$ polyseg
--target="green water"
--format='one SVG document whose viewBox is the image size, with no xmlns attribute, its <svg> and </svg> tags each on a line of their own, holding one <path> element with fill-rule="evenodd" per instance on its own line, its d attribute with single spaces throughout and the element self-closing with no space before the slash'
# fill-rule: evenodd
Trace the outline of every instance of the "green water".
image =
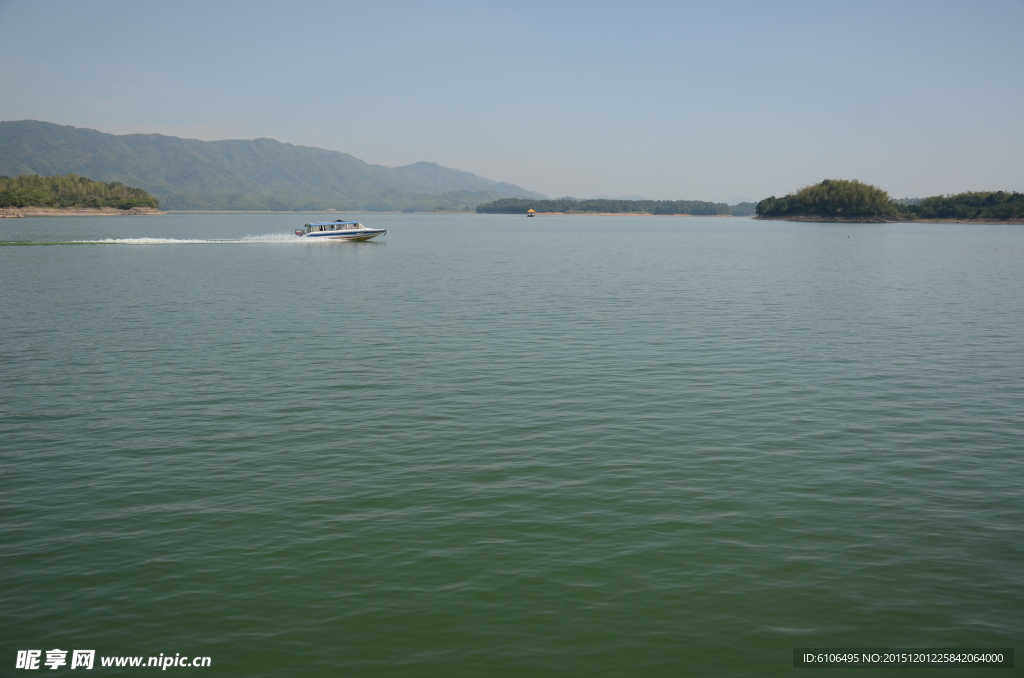
<svg viewBox="0 0 1024 678">
<path fill-rule="evenodd" d="M 105 242 L 106 246 L 0 247 L 0 674 L 34 675 L 14 669 L 17 650 L 95 649 L 98 655 L 209 655 L 213 667 L 167 672 L 219 676 L 712 676 L 861 675 L 857 670 L 792 669 L 793 647 L 1015 647 L 1024 633 L 1024 226 L 953 224 L 804 224 L 725 218 L 512 217 L 465 215 L 360 215 L 365 224 L 389 229 L 384 239 L 363 243 L 304 243 L 286 235 L 314 215 L 172 215 L 0 220 L 4 243 Z M 978 669 L 869 669 L 870 675 L 977 675 Z M 153 674 L 99 667 L 97 675 Z"/>
</svg>

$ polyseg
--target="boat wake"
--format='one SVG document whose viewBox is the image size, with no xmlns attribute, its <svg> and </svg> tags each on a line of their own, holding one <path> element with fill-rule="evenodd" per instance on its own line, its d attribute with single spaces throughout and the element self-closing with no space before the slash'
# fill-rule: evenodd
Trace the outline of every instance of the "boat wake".
<svg viewBox="0 0 1024 678">
<path fill-rule="evenodd" d="M 255 244 L 301 244 L 305 245 L 322 243 L 325 239 L 313 238 L 301 238 L 289 233 L 276 233 L 260 235 L 250 235 L 234 239 L 189 239 L 145 237 L 135 238 L 111 238 L 95 240 L 51 241 L 0 241 L 0 246 L 45 246 L 68 245 L 212 245 Z"/>
</svg>

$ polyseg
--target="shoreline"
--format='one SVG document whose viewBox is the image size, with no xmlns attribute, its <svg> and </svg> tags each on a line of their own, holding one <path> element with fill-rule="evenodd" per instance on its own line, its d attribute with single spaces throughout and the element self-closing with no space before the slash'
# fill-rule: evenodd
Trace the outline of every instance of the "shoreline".
<svg viewBox="0 0 1024 678">
<path fill-rule="evenodd" d="M 171 214 L 319 214 L 401 214 L 407 212 L 391 211 L 374 212 L 362 211 L 301 211 L 223 210 L 184 210 L 164 211 L 156 208 L 140 207 L 123 210 L 111 207 L 97 208 L 54 208 L 32 207 L 16 208 L 0 208 L 0 219 L 60 216 L 151 216 Z M 745 215 L 735 218 L 749 218 L 762 221 L 783 221 L 813 223 L 948 223 L 1024 225 L 1024 219 L 997 220 L 981 219 L 917 219 L 893 217 L 824 217 L 808 215 L 795 215 L 784 217 L 763 217 L 752 215 Z M 624 212 L 608 213 L 586 212 L 538 212 L 535 216 L 589 216 L 638 217 L 689 217 L 710 218 L 733 217 L 733 215 L 657 214 Z M 453 211 L 429 211 L 416 214 L 466 214 L 487 215 L 473 212 Z M 505 216 L 524 216 L 519 214 Z"/>
<path fill-rule="evenodd" d="M 155 208 L 143 207 L 136 207 L 124 210 L 111 207 L 97 208 L 52 208 L 32 207 L 12 208 L 0 208 L 0 218 L 24 218 L 40 216 L 127 216 L 150 215 L 162 215 L 167 213 Z"/>
<path fill-rule="evenodd" d="M 903 219 L 896 217 L 883 217 L 879 216 L 871 217 L 831 217 L 811 215 L 792 215 L 784 217 L 770 217 L 754 216 L 755 220 L 793 221 L 798 222 L 831 223 L 905 223 L 913 220 L 908 219 Z"/>
<path fill-rule="evenodd" d="M 336 210 L 332 211 L 314 210 L 293 211 L 273 210 L 169 210 L 165 213 L 174 214 L 398 214 L 403 212 L 391 210 L 393 211 L 372 212 L 368 211 L 340 211 Z"/>
<path fill-rule="evenodd" d="M 536 216 L 630 216 L 655 217 L 709 217 L 713 218 L 728 217 L 733 217 L 734 215 L 725 214 L 705 215 L 683 214 L 658 214 L 630 212 L 601 213 L 595 212 L 536 212 Z M 493 213 L 515 216 L 524 216 L 523 214 L 517 213 Z M 744 215 L 742 218 L 753 215 Z M 481 213 L 484 214 L 492 214 L 490 213 Z"/>
<path fill-rule="evenodd" d="M 754 220 L 803 222 L 808 223 L 911 223 L 963 223 L 1024 225 L 1024 219 L 997 220 L 977 219 L 919 219 L 888 217 L 825 217 L 801 215 L 794 215 L 785 217 L 766 217 L 754 216 Z"/>
</svg>

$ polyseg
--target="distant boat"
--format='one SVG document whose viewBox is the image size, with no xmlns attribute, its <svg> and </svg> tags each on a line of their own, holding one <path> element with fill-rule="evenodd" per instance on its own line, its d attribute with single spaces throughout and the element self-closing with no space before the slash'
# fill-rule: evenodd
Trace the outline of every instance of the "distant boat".
<svg viewBox="0 0 1024 678">
<path fill-rule="evenodd" d="M 386 233 L 386 229 L 371 229 L 358 222 L 348 222 L 339 220 L 334 222 L 321 222 L 305 224 L 303 229 L 294 230 L 297 236 L 309 238 L 322 238 L 330 240 L 354 240 L 361 241 L 370 239 Z"/>
<path fill-rule="evenodd" d="M 530 208 L 527 212 L 527 217 L 535 217 L 536 213 L 535 210 L 531 209 Z"/>
</svg>

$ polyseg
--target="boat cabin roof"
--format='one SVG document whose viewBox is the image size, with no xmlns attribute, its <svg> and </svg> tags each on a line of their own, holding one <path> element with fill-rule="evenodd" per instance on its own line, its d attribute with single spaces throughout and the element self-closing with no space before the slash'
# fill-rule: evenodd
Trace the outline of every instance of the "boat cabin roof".
<svg viewBox="0 0 1024 678">
<path fill-rule="evenodd" d="M 353 221 L 335 221 L 333 222 L 312 222 L 305 225 L 308 226 L 333 225 L 335 226 L 340 225 L 357 225 L 361 222 Z"/>
</svg>

